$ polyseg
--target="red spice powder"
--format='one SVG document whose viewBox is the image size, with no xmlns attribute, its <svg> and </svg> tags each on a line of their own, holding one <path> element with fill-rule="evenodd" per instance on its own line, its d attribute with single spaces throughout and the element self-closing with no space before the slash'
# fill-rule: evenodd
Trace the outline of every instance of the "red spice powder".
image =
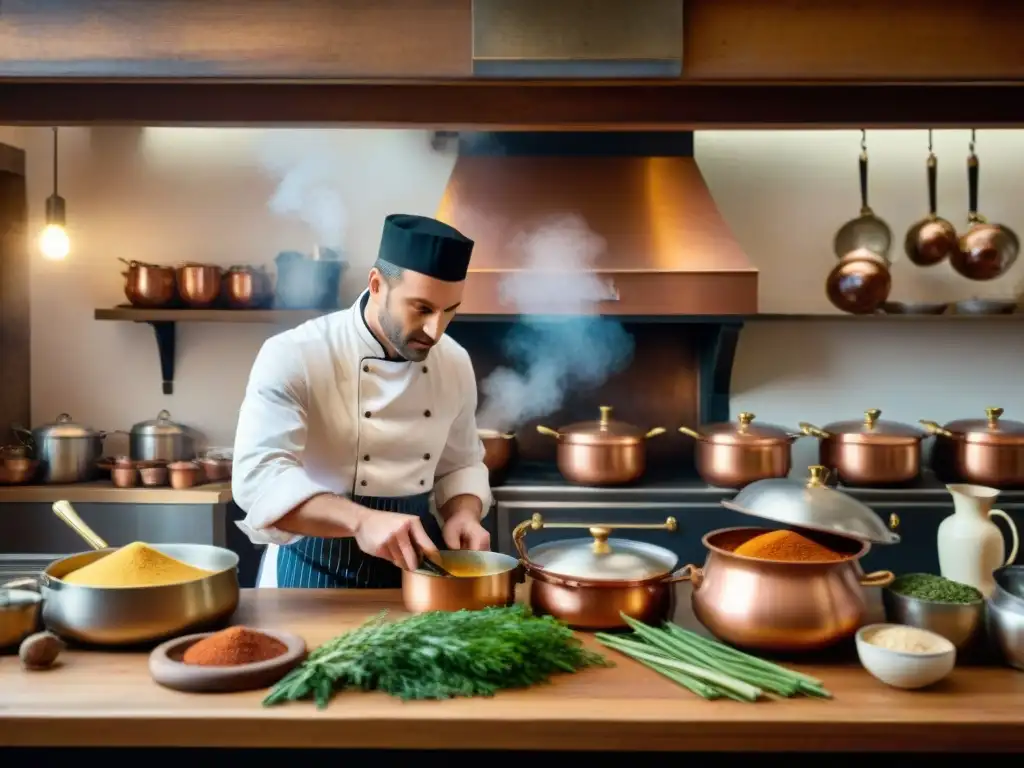
<svg viewBox="0 0 1024 768">
<path fill-rule="evenodd" d="M 270 660 L 287 652 L 287 646 L 276 638 L 241 626 L 234 626 L 216 633 L 195 643 L 186 650 L 182 659 L 185 664 L 205 666 L 234 666 Z"/>
</svg>

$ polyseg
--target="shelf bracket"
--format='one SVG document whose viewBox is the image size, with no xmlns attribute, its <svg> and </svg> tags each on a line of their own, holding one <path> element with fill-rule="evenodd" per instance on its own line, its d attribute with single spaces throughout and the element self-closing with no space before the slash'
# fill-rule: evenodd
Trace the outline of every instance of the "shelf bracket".
<svg viewBox="0 0 1024 768">
<path fill-rule="evenodd" d="M 164 395 L 173 395 L 174 387 L 176 340 L 176 323 L 172 321 L 152 321 L 148 323 L 153 327 L 157 343 L 162 379 L 162 390 Z"/>
<path fill-rule="evenodd" d="M 721 323 L 706 327 L 706 333 L 700 346 L 699 359 L 699 415 L 701 424 L 724 422 L 730 420 L 730 395 L 732 371 L 738 339 L 743 326 L 743 321 Z"/>
</svg>

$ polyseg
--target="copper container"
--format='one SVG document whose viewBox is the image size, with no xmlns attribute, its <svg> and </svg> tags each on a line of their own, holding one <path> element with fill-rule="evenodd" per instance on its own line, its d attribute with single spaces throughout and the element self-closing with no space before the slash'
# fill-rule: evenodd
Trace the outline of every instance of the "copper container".
<svg viewBox="0 0 1024 768">
<path fill-rule="evenodd" d="M 1020 244 L 1017 235 L 1008 227 L 988 222 L 979 212 L 978 202 L 980 165 L 974 150 L 974 135 L 972 130 L 970 154 L 968 158 L 969 230 L 959 238 L 959 249 L 950 256 L 950 263 L 954 271 L 970 280 L 985 281 L 995 279 L 1005 274 L 1014 264 L 1019 256 Z"/>
<path fill-rule="evenodd" d="M 220 294 L 221 290 L 222 270 L 217 266 L 187 263 L 177 267 L 176 274 L 178 292 L 180 297 L 189 307 L 196 308 L 208 307 L 214 303 Z"/>
<path fill-rule="evenodd" d="M 410 571 L 402 570 L 402 597 L 406 610 L 414 614 L 438 610 L 448 611 L 477 610 L 492 606 L 504 606 L 514 604 L 516 584 L 523 580 L 523 572 L 517 559 L 500 553 L 462 550 L 440 552 L 443 567 L 453 573 L 453 577 L 440 576 L 425 570 Z"/>
<path fill-rule="evenodd" d="M 863 575 L 858 562 L 869 550 L 869 544 L 844 537 L 808 531 L 801 533 L 846 556 L 843 560 L 826 562 L 779 562 L 736 555 L 733 550 L 745 542 L 771 529 L 744 527 L 712 531 L 701 539 L 709 553 L 703 569 L 688 564 L 682 573 L 693 584 L 692 605 L 695 616 L 717 637 L 731 644 L 756 651 L 779 652 L 801 652 L 821 650 L 852 637 L 867 618 L 867 603 L 862 587 L 885 587 L 895 579 L 890 571 L 882 571 Z"/>
<path fill-rule="evenodd" d="M 830 302 L 841 311 L 853 314 L 873 314 L 885 304 L 891 291 L 892 281 L 888 266 L 884 258 L 865 249 L 858 249 L 844 256 L 830 272 L 826 280 L 826 294 Z"/>
<path fill-rule="evenodd" d="M 121 273 L 125 279 L 124 289 L 125 296 L 132 305 L 137 307 L 156 308 L 168 306 L 174 301 L 176 293 L 176 278 L 174 268 L 135 261 L 122 261 L 128 265 L 127 271 Z"/>
<path fill-rule="evenodd" d="M 177 490 L 186 489 L 198 484 L 201 480 L 201 468 L 197 463 L 190 461 L 183 461 L 169 463 L 167 467 L 169 474 L 169 481 L 172 488 Z M 117 469 L 115 466 L 115 473 Z"/>
<path fill-rule="evenodd" d="M 0 458 L 0 484 L 20 485 L 30 483 L 35 476 L 39 466 L 40 461 L 22 456 L 11 455 Z"/>
<path fill-rule="evenodd" d="M 133 465 L 129 463 L 127 464 L 115 464 L 111 471 L 111 477 L 113 485 L 118 488 L 127 488 L 134 487 L 138 481 L 138 469 Z"/>
<path fill-rule="evenodd" d="M 508 469 L 517 456 L 517 445 L 514 434 L 500 432 L 496 430 L 486 429 L 478 429 L 478 435 L 483 443 L 485 451 L 484 463 L 490 474 L 491 486 L 500 485 L 505 479 Z"/>
<path fill-rule="evenodd" d="M 622 617 L 622 613 L 646 623 L 658 624 L 671 616 L 674 606 L 674 583 L 689 577 L 687 573 L 672 573 L 679 559 L 670 550 L 643 542 L 609 538 L 611 531 L 619 529 L 635 529 L 677 531 L 676 519 L 669 516 L 663 524 L 628 524 L 594 525 L 574 523 L 548 523 L 537 513 L 531 519 L 521 523 L 513 530 L 513 540 L 527 574 L 531 579 L 529 601 L 534 612 L 541 615 L 551 615 L 578 629 L 595 630 L 624 628 L 628 626 Z M 543 543 L 527 552 L 523 538 L 529 530 L 539 531 L 545 529 L 588 529 L 593 540 L 575 539 Z"/>
<path fill-rule="evenodd" d="M 959 240 L 955 227 L 937 214 L 937 157 L 931 149 L 932 133 L 929 129 L 929 152 L 926 165 L 926 171 L 929 206 L 929 211 L 927 216 L 910 227 L 906 235 L 904 246 L 905 252 L 911 263 L 923 267 L 932 266 L 953 257 L 959 250 Z"/>
<path fill-rule="evenodd" d="M 1004 409 L 997 407 L 985 408 L 987 418 L 959 420 L 940 426 L 935 422 L 924 420 L 920 422 L 936 439 L 931 458 L 931 465 L 937 476 L 945 482 L 963 482 L 1002 489 L 1024 487 L 1024 422 L 1001 419 Z"/>
<path fill-rule="evenodd" d="M 799 435 L 770 424 L 754 424 L 755 414 L 745 412 L 738 415 L 738 423 L 728 422 L 703 426 L 699 431 L 683 426 L 678 430 L 696 440 L 695 461 L 698 474 L 709 485 L 726 488 L 739 488 L 758 480 L 788 476 L 791 468 L 791 445 Z"/>
<path fill-rule="evenodd" d="M 630 424 L 611 420 L 612 407 L 600 405 L 600 417 L 599 421 L 581 422 L 556 430 L 543 426 L 537 426 L 538 433 L 558 439 L 557 460 L 558 468 L 564 477 L 571 482 L 583 485 L 619 485 L 634 482 L 642 476 L 646 467 L 646 439 L 665 433 L 665 428 L 657 427 L 645 432 Z"/>
<path fill-rule="evenodd" d="M 271 294 L 271 288 L 269 276 L 263 270 L 248 266 L 233 266 L 223 275 L 222 294 L 225 302 L 230 308 L 243 309 L 259 307 L 265 305 Z"/>
<path fill-rule="evenodd" d="M 882 412 L 878 409 L 867 409 L 862 420 L 831 423 L 822 428 L 801 421 L 800 426 L 803 433 L 820 439 L 819 450 L 819 463 L 836 472 L 840 483 L 851 486 L 881 486 L 908 483 L 919 478 L 921 466 L 921 444 L 926 434 L 915 427 L 895 422 L 878 420 Z"/>
</svg>

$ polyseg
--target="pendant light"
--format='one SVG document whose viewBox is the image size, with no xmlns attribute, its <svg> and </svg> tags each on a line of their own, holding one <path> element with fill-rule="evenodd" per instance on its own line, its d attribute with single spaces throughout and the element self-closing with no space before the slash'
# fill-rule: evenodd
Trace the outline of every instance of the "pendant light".
<svg viewBox="0 0 1024 768">
<path fill-rule="evenodd" d="M 70 241 L 65 228 L 65 201 L 58 193 L 58 127 L 53 127 L 53 192 L 46 202 L 46 224 L 40 236 L 39 243 L 41 252 L 44 258 L 56 261 L 65 259 L 70 249 Z"/>
</svg>

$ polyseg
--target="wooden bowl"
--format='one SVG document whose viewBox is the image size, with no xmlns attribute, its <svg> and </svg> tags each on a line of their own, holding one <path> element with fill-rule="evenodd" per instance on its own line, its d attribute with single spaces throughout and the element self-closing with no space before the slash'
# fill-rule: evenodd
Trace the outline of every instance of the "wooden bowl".
<svg viewBox="0 0 1024 768">
<path fill-rule="evenodd" d="M 248 628 L 275 638 L 286 645 L 287 651 L 280 656 L 266 661 L 243 665 L 218 667 L 185 664 L 182 660 L 185 651 L 197 642 L 216 633 L 211 632 L 188 635 L 169 640 L 154 649 L 149 656 L 149 670 L 154 680 L 165 687 L 185 692 L 208 693 L 245 691 L 271 687 L 305 659 L 306 651 L 305 641 L 299 636 L 286 632 L 256 628 Z"/>
</svg>

